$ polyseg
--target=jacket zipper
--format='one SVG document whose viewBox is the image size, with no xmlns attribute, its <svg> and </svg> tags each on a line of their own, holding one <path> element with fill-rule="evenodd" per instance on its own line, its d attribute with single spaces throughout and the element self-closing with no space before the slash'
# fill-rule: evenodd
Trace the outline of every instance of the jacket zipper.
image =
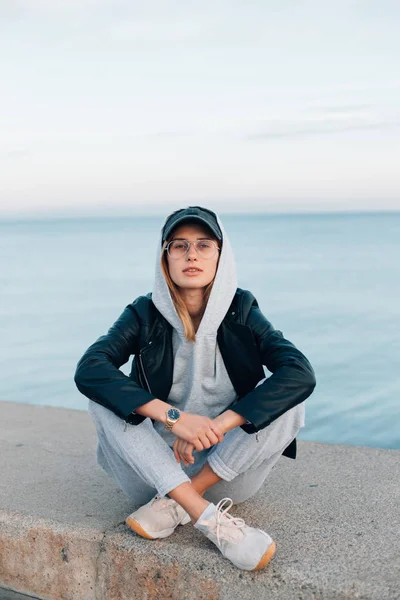
<svg viewBox="0 0 400 600">
<path fill-rule="evenodd" d="M 148 390 L 151 394 L 151 390 L 146 376 L 143 364 L 141 353 L 139 353 L 139 359 L 141 367 L 145 380 Z M 128 429 L 127 428 L 128 423 L 126 422 L 125 421 L 124 432 Z M 139 371 L 139 379 L 140 383 L 142 383 L 140 373 Z"/>
<path fill-rule="evenodd" d="M 141 374 L 140 369 L 138 369 L 138 376 L 140 385 L 144 388 L 144 387 Z"/>
<path fill-rule="evenodd" d="M 143 364 L 141 352 L 139 355 L 139 358 L 142 370 L 145 380 L 148 390 L 151 394 L 151 391 L 146 375 Z"/>
</svg>

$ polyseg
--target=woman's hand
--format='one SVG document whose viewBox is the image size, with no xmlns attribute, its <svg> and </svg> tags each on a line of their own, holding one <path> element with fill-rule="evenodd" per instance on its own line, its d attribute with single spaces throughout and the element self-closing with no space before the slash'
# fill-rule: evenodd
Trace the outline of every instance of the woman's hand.
<svg viewBox="0 0 400 600">
<path fill-rule="evenodd" d="M 221 425 L 209 417 L 188 413 L 182 412 L 180 418 L 173 426 L 171 431 L 179 438 L 191 444 L 195 450 L 200 451 L 209 448 L 223 440 L 224 433 Z"/>
<path fill-rule="evenodd" d="M 187 466 L 194 463 L 194 459 L 193 454 L 194 449 L 194 445 L 180 438 L 177 438 L 174 443 L 173 446 L 174 455 L 178 463 L 183 462 L 185 466 Z"/>
</svg>

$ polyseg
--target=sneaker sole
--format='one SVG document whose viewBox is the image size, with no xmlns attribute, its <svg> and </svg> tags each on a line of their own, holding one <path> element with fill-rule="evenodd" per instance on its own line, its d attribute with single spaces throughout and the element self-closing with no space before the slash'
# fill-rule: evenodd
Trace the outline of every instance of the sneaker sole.
<svg viewBox="0 0 400 600">
<path fill-rule="evenodd" d="M 129 518 L 125 521 L 129 528 L 136 533 L 142 537 L 143 537 L 147 539 L 156 539 L 148 534 L 141 526 L 136 520 Z"/>
<path fill-rule="evenodd" d="M 165 530 L 156 535 L 151 535 L 145 531 L 141 525 L 133 518 L 127 518 L 125 522 L 129 528 L 142 537 L 153 540 L 159 538 L 163 538 L 167 537 L 172 534 L 175 530 L 175 528 Z M 184 525 L 188 523 L 192 520 L 189 515 L 184 517 L 181 523 L 177 524 Z"/>
<path fill-rule="evenodd" d="M 276 545 L 274 541 L 271 544 L 268 549 L 262 557 L 258 564 L 252 571 L 256 571 L 261 569 L 265 567 L 271 560 L 274 556 L 276 551 Z"/>
</svg>

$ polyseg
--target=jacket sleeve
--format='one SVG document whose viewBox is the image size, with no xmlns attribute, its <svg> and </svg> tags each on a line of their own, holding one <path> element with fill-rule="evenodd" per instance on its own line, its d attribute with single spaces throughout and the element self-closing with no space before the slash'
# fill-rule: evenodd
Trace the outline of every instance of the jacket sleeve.
<svg viewBox="0 0 400 600">
<path fill-rule="evenodd" d="M 309 361 L 299 349 L 287 339 L 285 339 L 281 331 L 275 329 L 262 313 L 256 301 L 250 311 L 246 325 L 250 327 L 254 335 L 260 357 L 262 362 L 272 374 L 267 379 L 244 396 L 232 406 L 233 410 L 251 422 L 241 426 L 246 432 L 251 433 L 261 430 L 287 411 L 303 401 L 310 396 L 316 385 L 315 373 Z"/>
<path fill-rule="evenodd" d="M 77 364 L 74 380 L 79 391 L 87 397 L 109 409 L 121 418 L 126 418 L 136 408 L 154 399 L 154 395 L 145 390 L 132 379 L 118 369 L 126 363 L 131 355 L 139 352 L 140 321 L 136 307 L 140 297 L 128 305 L 106 334 L 98 338 L 85 352 Z"/>
</svg>

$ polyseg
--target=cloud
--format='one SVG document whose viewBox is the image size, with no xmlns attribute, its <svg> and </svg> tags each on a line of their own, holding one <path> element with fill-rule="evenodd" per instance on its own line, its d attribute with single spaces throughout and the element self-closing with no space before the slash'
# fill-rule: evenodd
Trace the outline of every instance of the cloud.
<svg viewBox="0 0 400 600">
<path fill-rule="evenodd" d="M 23 13 L 33 13 L 37 12 L 42 13 L 46 12 L 51 13 L 56 13 L 62 10 L 81 10 L 89 7 L 100 6 L 112 7 L 113 3 L 109 0 L 57 0 L 56 2 L 53 0 L 29 0 L 29 3 L 24 0 L 15 0 L 10 7 L 10 2 L 3 6 L 0 6 L 1 10 Z"/>
<path fill-rule="evenodd" d="M 25 149 L 22 149 L 18 150 L 12 150 L 4 152 L 4 153 L 0 152 L 0 159 L 2 158 L 6 160 L 11 160 L 23 158 L 30 156 L 32 154 L 31 151 Z"/>
<path fill-rule="evenodd" d="M 334 114 L 338 113 L 342 114 L 366 112 L 365 111 L 371 108 L 371 104 L 360 104 L 338 105 L 321 105 L 316 104 L 307 106 L 302 110 L 305 112 L 316 113 L 329 114 L 333 113 Z"/>
<path fill-rule="evenodd" d="M 145 134 L 147 138 L 148 137 L 166 138 L 170 138 L 187 137 L 197 134 L 193 130 L 192 132 L 176 131 L 157 131 L 157 132 Z"/>
<path fill-rule="evenodd" d="M 294 124 L 288 124 L 280 128 L 275 126 L 271 126 L 270 130 L 245 136 L 248 140 L 253 141 L 286 138 L 294 138 L 318 135 L 326 135 L 338 133 L 343 133 L 351 131 L 374 130 L 396 128 L 400 125 L 400 121 L 380 121 L 382 122 L 360 123 L 347 123 L 349 124 L 335 122 L 333 123 L 323 123 L 319 126 L 301 126 Z"/>
<path fill-rule="evenodd" d="M 380 91 L 391 90 L 400 88 L 400 80 L 388 80 L 384 81 L 363 82 L 353 83 L 338 83 L 333 86 L 335 90 L 340 91 L 353 91 L 357 92 L 376 91 Z"/>
</svg>

